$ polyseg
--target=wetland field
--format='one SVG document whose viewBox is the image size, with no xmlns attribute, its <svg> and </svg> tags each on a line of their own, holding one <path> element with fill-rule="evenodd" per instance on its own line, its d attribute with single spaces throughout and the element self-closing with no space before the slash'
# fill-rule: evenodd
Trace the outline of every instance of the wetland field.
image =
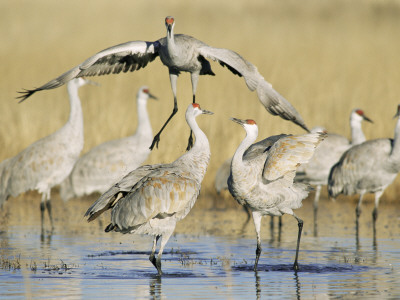
<svg viewBox="0 0 400 300">
<path fill-rule="evenodd" d="M 262 250 L 258 272 L 253 271 L 256 243 L 254 224 L 246 222 L 246 214 L 227 193 L 216 195 L 213 184 L 217 168 L 234 153 L 245 133 L 228 118 L 254 119 L 259 127 L 259 139 L 280 133 L 303 134 L 302 128 L 264 111 L 256 95 L 248 90 L 244 81 L 212 61 L 215 77 L 207 76 L 200 77 L 196 98 L 203 108 L 214 112 L 214 116 L 197 120 L 210 141 L 211 159 L 198 201 L 186 218 L 179 223 L 163 254 L 163 276 L 159 278 L 148 259 L 152 238 L 104 232 L 108 215 L 91 223 L 84 221 L 83 214 L 96 198 L 96 194 L 63 203 L 56 188 L 52 193 L 55 232 L 40 231 L 40 197 L 35 191 L 9 198 L 0 211 L 0 299 L 127 299 L 400 299 L 400 182 L 398 177 L 386 190 L 381 199 L 375 232 L 372 223 L 373 195 L 366 195 L 357 233 L 355 224 L 356 197 L 340 197 L 334 202 L 328 199 L 325 187 L 320 202 L 316 232 L 313 225 L 312 191 L 296 214 L 305 221 L 299 256 L 300 272 L 292 271 L 297 235 L 297 223 L 293 217 L 284 216 L 281 231 L 276 220 L 271 230 L 269 218 L 264 218 L 262 228 Z M 18 91 L 39 86 L 77 65 L 92 55 L 108 47 L 132 40 L 154 41 L 165 36 L 164 18 L 170 14 L 176 19 L 175 32 L 191 35 L 212 46 L 234 50 L 254 64 L 267 81 L 296 108 L 310 128 L 319 125 L 350 138 L 349 115 L 353 108 L 359 107 L 375 122 L 362 125 L 367 139 L 393 137 L 395 122 L 393 116 L 400 101 L 400 0 L 319 1 L 315 0 L 163 1 L 95 1 L 5 0 L 0 2 L 0 91 L 0 161 L 15 155 L 35 141 L 57 130 L 67 121 L 69 112 L 68 99 L 65 87 L 38 93 L 19 105 L 15 99 Z M 137 126 L 135 96 L 139 86 L 148 85 L 159 100 L 148 104 L 153 132 L 157 132 L 172 111 L 173 99 L 167 70 L 157 58 L 144 69 L 133 73 L 89 78 L 102 86 L 85 86 L 79 91 L 84 117 L 85 152 L 102 142 L 132 134 Z M 185 152 L 189 131 L 183 115 L 192 98 L 190 76 L 182 73 L 178 80 L 178 113 L 164 131 L 158 148 L 151 152 L 146 164 L 171 162 Z"/>
</svg>

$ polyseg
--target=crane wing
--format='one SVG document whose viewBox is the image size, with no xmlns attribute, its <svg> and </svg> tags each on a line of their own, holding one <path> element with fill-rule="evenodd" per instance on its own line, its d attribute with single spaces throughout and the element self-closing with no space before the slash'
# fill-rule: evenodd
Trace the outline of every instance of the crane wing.
<svg viewBox="0 0 400 300">
<path fill-rule="evenodd" d="M 272 115 L 278 115 L 285 120 L 289 120 L 300 126 L 307 131 L 309 131 L 302 118 L 295 108 L 282 96 L 275 90 L 273 88 L 271 84 L 265 80 L 263 76 L 258 72 L 257 67 L 232 50 L 220 48 L 216 48 L 205 45 L 198 48 L 199 54 L 214 61 L 218 61 L 222 66 L 226 66 L 230 71 L 239 76 L 243 76 L 248 88 L 252 91 L 256 90 L 259 100 Z"/>
<path fill-rule="evenodd" d="M 120 230 L 124 232 L 136 227 L 155 218 L 161 219 L 175 215 L 179 219 L 185 216 L 193 205 L 199 193 L 199 187 L 196 181 L 182 174 L 177 173 L 172 170 L 167 170 L 159 169 L 143 178 L 127 195 L 118 202 L 112 212 L 112 224 L 117 225 Z"/>
<path fill-rule="evenodd" d="M 269 182 L 282 178 L 290 184 L 292 184 L 295 176 L 296 169 L 300 164 L 308 162 L 314 153 L 316 147 L 324 138 L 325 134 L 321 133 L 314 133 L 312 134 L 294 136 L 287 136 L 278 140 L 271 148 L 264 166 L 263 179 Z"/>
<path fill-rule="evenodd" d="M 130 172 L 126 175 L 118 182 L 112 186 L 104 193 L 91 205 L 87 211 L 84 216 L 88 218 L 88 222 L 89 222 L 95 219 L 105 211 L 114 207 L 117 202 L 123 197 L 144 177 L 153 171 L 157 169 L 162 167 L 164 165 L 159 164 L 155 165 L 145 165 L 138 168 Z"/>
<path fill-rule="evenodd" d="M 254 144 L 253 144 L 244 152 L 243 156 L 243 160 L 249 161 L 259 157 L 266 153 L 272 146 L 272 145 L 280 139 L 287 136 L 289 136 L 285 134 L 283 134 L 279 135 L 271 136 Z"/>
<path fill-rule="evenodd" d="M 116 74 L 123 72 L 134 71 L 144 67 L 158 56 L 158 48 L 159 42 L 132 41 L 111 47 L 101 51 L 93 56 L 84 61 L 84 62 L 45 84 L 38 88 L 27 90 L 20 92 L 22 95 L 16 98 L 22 102 L 36 92 L 43 90 L 53 89 L 63 85 L 72 79 L 75 78 L 87 76 L 94 76 L 107 75 L 111 73 Z"/>
</svg>

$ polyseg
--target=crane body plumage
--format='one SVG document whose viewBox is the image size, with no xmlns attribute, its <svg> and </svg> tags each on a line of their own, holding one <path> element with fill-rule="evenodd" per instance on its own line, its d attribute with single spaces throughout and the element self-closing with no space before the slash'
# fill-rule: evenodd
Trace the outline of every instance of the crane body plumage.
<svg viewBox="0 0 400 300">
<path fill-rule="evenodd" d="M 331 169 L 328 180 L 328 190 L 329 194 L 332 198 L 336 198 L 340 194 L 349 195 L 358 194 L 360 195 L 358 204 L 356 208 L 356 214 L 357 220 L 361 213 L 361 206 L 363 197 L 365 193 L 375 193 L 375 206 L 372 214 L 374 223 L 377 218 L 379 201 L 384 191 L 394 180 L 400 170 L 400 119 L 399 117 L 395 129 L 394 139 L 384 138 L 370 140 L 353 147 L 344 152 L 339 161 Z M 400 116 L 400 105 L 395 116 L 396 117 Z"/>
<path fill-rule="evenodd" d="M 298 270 L 297 258 L 303 221 L 294 214 L 293 210 L 302 206 L 301 202 L 308 194 L 308 185 L 293 182 L 296 169 L 299 164 L 307 162 L 313 154 L 316 146 L 320 143 L 324 135 L 321 133 L 317 133 L 298 136 L 284 135 L 273 136 L 254 144 L 258 134 L 257 124 L 252 120 L 241 120 L 231 119 L 243 126 L 246 132 L 246 136 L 237 149 L 232 159 L 230 175 L 228 181 L 229 190 L 234 198 L 241 204 L 251 209 L 257 236 L 256 260 L 253 270 L 257 270 L 258 261 L 261 253 L 261 218 L 265 215 L 280 216 L 284 214 L 290 214 L 297 219 L 299 227 L 296 255 L 294 269 Z"/>
<path fill-rule="evenodd" d="M 351 139 L 350 141 L 344 136 L 337 134 L 328 132 L 324 140 L 317 148 L 314 154 L 308 163 L 299 166 L 296 173 L 295 181 L 300 182 L 304 182 L 316 186 L 316 189 L 313 203 L 314 213 L 314 235 L 317 235 L 317 217 L 318 207 L 322 185 L 327 185 L 330 171 L 333 165 L 338 162 L 342 154 L 350 148 L 365 141 L 366 139 L 362 129 L 362 121 L 367 121 L 372 123 L 372 120 L 367 117 L 361 109 L 356 108 L 351 111 L 350 116 Z M 310 131 L 312 132 L 326 132 L 325 128 L 317 126 Z"/>
<path fill-rule="evenodd" d="M 5 162 L 5 166 L 2 172 L 2 176 L 0 196 L 0 203 L 2 203 L 10 196 L 15 197 L 24 192 L 31 190 L 37 190 L 42 196 L 41 206 L 42 228 L 43 230 L 43 217 L 45 206 L 47 207 L 52 227 L 54 227 L 51 214 L 50 195 L 51 189 L 62 182 L 68 175 L 71 171 L 83 147 L 84 142 L 83 137 L 83 118 L 81 106 L 78 94 L 78 88 L 88 82 L 80 77 L 69 82 L 67 87 L 70 101 L 70 115 L 66 124 L 54 133 L 35 142 L 14 157 L 9 159 Z"/>
<path fill-rule="evenodd" d="M 154 236 L 153 248 L 149 259 L 157 269 L 161 276 L 161 258 L 163 250 L 178 221 L 185 217 L 193 206 L 199 194 L 201 186 L 210 158 L 210 149 L 208 140 L 195 121 L 195 117 L 201 114 L 211 114 L 205 110 L 201 110 L 198 104 L 190 104 L 186 112 L 186 119 L 188 124 L 195 136 L 195 142 L 191 150 L 187 152 L 170 164 L 146 165 L 130 172 L 119 182 L 114 185 L 97 200 L 88 210 L 85 215 L 90 221 L 96 218 L 104 211 L 111 209 L 111 223 L 107 226 L 106 231 L 116 231 L 124 233 L 147 234 Z M 159 251 L 156 260 L 155 255 L 156 244 L 160 237 L 162 238 Z"/>
<path fill-rule="evenodd" d="M 111 47 L 99 52 L 86 60 L 81 64 L 38 88 L 23 91 L 19 98 L 23 101 L 38 91 L 56 88 L 77 77 L 102 75 L 139 70 L 158 57 L 169 70 L 170 81 L 174 99 L 174 108 L 168 119 L 154 138 L 151 149 L 158 144 L 162 131 L 178 110 L 176 84 L 180 72 L 191 72 L 192 91 L 194 104 L 198 80 L 200 75 L 214 75 L 208 58 L 215 61 L 229 69 L 233 74 L 243 77 L 249 89 L 257 92 L 259 100 L 270 113 L 291 121 L 308 131 L 308 129 L 299 113 L 286 99 L 273 89 L 271 84 L 265 80 L 254 65 L 235 52 L 228 49 L 211 47 L 204 43 L 188 35 L 180 34 L 174 34 L 174 18 L 166 16 L 165 23 L 167 31 L 167 36 L 153 42 L 143 41 L 133 41 Z M 191 140 L 188 146 L 190 148 Z"/>
<path fill-rule="evenodd" d="M 137 93 L 137 104 L 138 126 L 135 133 L 133 135 L 115 140 L 108 141 L 95 147 L 78 159 L 70 175 L 65 179 L 61 185 L 60 194 L 63 199 L 67 200 L 73 197 L 79 197 L 90 194 L 95 192 L 104 193 L 112 184 L 116 182 L 129 172 L 139 167 L 148 157 L 150 153 L 149 147 L 152 141 L 153 135 L 150 121 L 147 110 L 147 102 L 149 98 L 155 98 L 149 91 L 148 86 L 142 86 Z"/>
</svg>

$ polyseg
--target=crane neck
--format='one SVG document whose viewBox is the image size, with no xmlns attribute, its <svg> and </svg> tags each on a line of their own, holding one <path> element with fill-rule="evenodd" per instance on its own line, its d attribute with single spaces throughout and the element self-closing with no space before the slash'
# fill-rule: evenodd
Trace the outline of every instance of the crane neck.
<svg viewBox="0 0 400 300">
<path fill-rule="evenodd" d="M 81 104 L 78 94 L 78 86 L 72 82 L 70 82 L 67 86 L 67 90 L 69 95 L 70 111 L 69 119 L 68 120 L 67 124 L 72 127 L 74 128 L 74 133 L 75 131 L 78 135 L 80 133 L 82 136 L 82 141 L 83 139 L 83 116 Z"/>
<path fill-rule="evenodd" d="M 166 37 L 167 41 L 167 45 L 168 51 L 170 54 L 170 55 L 174 54 L 174 53 L 176 49 L 175 44 L 174 34 L 174 30 L 173 26 L 169 32 L 167 29 L 167 35 Z"/>
<path fill-rule="evenodd" d="M 199 183 L 203 180 L 211 155 L 209 142 L 204 132 L 200 128 L 197 123 L 194 116 L 189 117 L 191 118 L 187 118 L 187 122 L 193 133 L 195 137 L 195 141 L 193 147 L 187 152 L 179 158 L 180 164 L 185 165 L 188 169 L 194 176 Z"/>
<path fill-rule="evenodd" d="M 362 127 L 362 119 L 357 119 L 357 120 L 352 118 L 350 121 L 351 131 L 351 140 L 352 145 L 357 145 L 362 143 L 366 141 L 366 138 L 363 132 Z"/>
<path fill-rule="evenodd" d="M 400 117 L 399 115 L 396 125 L 394 135 L 393 147 L 392 150 L 391 157 L 395 158 L 398 161 L 400 161 Z"/>
<path fill-rule="evenodd" d="M 145 136 L 149 136 L 151 140 L 153 134 L 151 125 L 150 120 L 147 109 L 147 104 L 148 100 L 143 98 L 138 98 L 137 103 L 137 107 L 138 123 L 136 131 L 135 135 L 136 134 Z"/>
<path fill-rule="evenodd" d="M 256 127 L 257 130 L 249 130 L 245 127 L 246 132 L 246 136 L 245 137 L 240 144 L 235 152 L 235 153 L 232 160 L 232 167 L 234 171 L 236 167 L 242 169 L 244 164 L 243 163 L 243 156 L 245 151 L 254 143 L 257 138 L 258 134 L 258 128 Z"/>
</svg>

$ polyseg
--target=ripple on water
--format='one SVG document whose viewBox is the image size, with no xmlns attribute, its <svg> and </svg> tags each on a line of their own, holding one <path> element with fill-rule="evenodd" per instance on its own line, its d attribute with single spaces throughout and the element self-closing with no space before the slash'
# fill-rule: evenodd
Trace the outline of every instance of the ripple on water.
<svg viewBox="0 0 400 300">
<path fill-rule="evenodd" d="M 363 272 L 367 271 L 371 268 L 367 266 L 344 264 L 332 264 L 328 265 L 318 264 L 301 264 L 297 272 L 308 273 L 330 273 L 341 272 L 339 273 L 348 272 Z M 280 264 L 274 265 L 258 264 L 258 271 L 275 272 L 294 272 L 293 268 L 293 264 Z M 238 266 L 233 266 L 231 269 L 239 271 L 249 271 L 254 272 L 253 265 L 240 265 Z"/>
</svg>

